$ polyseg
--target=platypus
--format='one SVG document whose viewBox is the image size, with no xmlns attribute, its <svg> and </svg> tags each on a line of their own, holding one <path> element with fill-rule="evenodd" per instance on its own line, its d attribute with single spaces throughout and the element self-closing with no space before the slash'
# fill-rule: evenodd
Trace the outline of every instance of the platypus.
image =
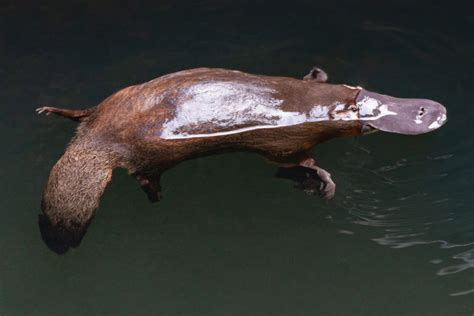
<svg viewBox="0 0 474 316">
<path fill-rule="evenodd" d="M 284 168 L 299 166 L 316 172 L 322 183 L 321 195 L 328 200 L 334 196 L 336 186 L 329 173 L 318 165 L 309 150 L 321 142 L 337 137 L 359 135 L 379 130 L 388 132 L 413 135 L 433 131 L 446 123 L 446 110 L 439 102 L 423 99 L 402 99 L 367 91 L 360 87 L 327 83 L 327 73 L 315 66 L 302 80 L 286 77 L 256 75 L 234 70 L 206 68 L 191 69 L 165 75 L 145 83 L 124 88 L 94 107 L 81 110 L 64 109 L 46 106 L 37 109 L 38 113 L 55 114 L 80 122 L 77 132 L 63 155 L 52 168 L 43 196 L 39 221 L 43 239 L 50 248 L 58 253 L 63 253 L 79 244 L 99 204 L 100 197 L 111 180 L 113 168 L 126 168 L 137 181 L 152 203 L 161 199 L 160 176 L 167 170 L 185 160 L 218 153 L 241 151 L 257 153 Z"/>
</svg>

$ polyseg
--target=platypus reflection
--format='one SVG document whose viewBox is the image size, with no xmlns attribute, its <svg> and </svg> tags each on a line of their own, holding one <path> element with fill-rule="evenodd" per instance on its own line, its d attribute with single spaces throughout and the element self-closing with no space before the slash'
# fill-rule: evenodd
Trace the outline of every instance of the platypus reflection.
<svg viewBox="0 0 474 316">
<path fill-rule="evenodd" d="M 446 121 L 446 110 L 441 104 L 425 99 L 401 99 L 370 92 L 362 88 L 324 83 L 328 75 L 316 67 L 302 80 L 285 77 L 260 76 L 232 70 L 199 68 L 166 75 L 140 85 L 131 86 L 114 94 L 95 107 L 83 110 L 73 110 L 50 107 L 39 107 L 38 113 L 54 113 L 80 122 L 77 132 L 64 154 L 52 169 L 43 197 L 40 226 L 43 238 L 49 247 L 60 254 L 79 244 L 99 204 L 99 200 L 112 176 L 112 170 L 117 167 L 126 168 L 137 180 L 152 202 L 160 200 L 160 176 L 168 169 L 185 160 L 207 155 L 232 151 L 245 151 L 258 153 L 283 167 L 299 166 L 316 171 L 323 185 L 321 195 L 328 200 L 334 196 L 335 185 L 329 173 L 320 167 L 308 152 L 312 147 L 331 138 L 362 134 L 375 130 L 406 134 L 422 134 L 438 128 Z"/>
</svg>

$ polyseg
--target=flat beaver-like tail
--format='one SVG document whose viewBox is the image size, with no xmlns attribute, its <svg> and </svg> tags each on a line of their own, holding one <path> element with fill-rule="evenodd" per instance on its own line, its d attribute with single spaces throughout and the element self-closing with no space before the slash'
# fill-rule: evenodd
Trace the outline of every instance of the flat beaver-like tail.
<svg viewBox="0 0 474 316">
<path fill-rule="evenodd" d="M 36 109 L 36 112 L 39 114 L 46 113 L 46 115 L 53 113 L 60 116 L 68 118 L 74 121 L 80 122 L 90 115 L 94 112 L 95 108 L 81 109 L 66 109 L 47 106 L 43 106 Z"/>
<path fill-rule="evenodd" d="M 72 142 L 64 154 L 52 168 L 43 196 L 41 207 L 43 212 L 39 217 L 39 224 L 42 237 L 49 248 L 59 254 L 67 252 L 70 247 L 77 247 L 81 241 L 99 205 L 100 198 L 112 177 L 112 172 L 116 165 L 114 154 L 92 146 L 84 138 L 76 137 Z"/>
</svg>

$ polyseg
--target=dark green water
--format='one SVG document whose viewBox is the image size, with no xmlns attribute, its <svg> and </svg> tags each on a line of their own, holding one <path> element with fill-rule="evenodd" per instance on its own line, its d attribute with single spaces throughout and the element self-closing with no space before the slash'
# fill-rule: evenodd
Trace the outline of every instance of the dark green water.
<svg viewBox="0 0 474 316">
<path fill-rule="evenodd" d="M 439 4 L 402 1 L 344 1 L 318 4 L 314 1 L 262 2 L 198 1 L 191 4 L 157 1 L 142 5 L 113 2 L 73 1 L 63 5 L 49 1 L 38 4 L 0 2 L 0 132 L 1 137 L 0 244 L 0 315 L 259 315 L 472 315 L 474 311 L 474 193 L 473 178 L 474 136 L 472 7 L 454 2 Z M 33 109 L 43 104 L 71 107 L 93 106 L 118 89 L 174 71 L 201 66 L 233 68 L 255 73 L 301 77 L 315 64 L 328 71 L 332 82 L 345 83 L 400 97 L 422 97 L 436 100 L 448 107 L 448 123 L 436 132 L 416 137 L 382 134 L 331 141 L 313 150 L 320 164 L 331 172 L 338 186 L 336 198 L 329 203 L 295 190 L 291 181 L 275 178 L 275 167 L 253 154 L 228 154 L 186 162 L 164 175 L 164 200 L 153 206 L 126 171 L 118 171 L 81 246 L 59 257 L 44 246 L 36 222 L 43 188 L 51 168 L 74 133 L 75 123 L 55 117 L 37 117 Z"/>
</svg>

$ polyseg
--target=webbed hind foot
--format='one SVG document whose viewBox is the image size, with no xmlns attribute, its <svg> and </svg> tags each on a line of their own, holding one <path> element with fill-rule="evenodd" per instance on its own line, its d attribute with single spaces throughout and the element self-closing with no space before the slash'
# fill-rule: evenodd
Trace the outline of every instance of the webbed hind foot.
<svg viewBox="0 0 474 316">
<path fill-rule="evenodd" d="M 91 114 L 94 108 L 85 109 L 79 110 L 81 109 L 66 109 L 47 106 L 43 106 L 36 109 L 37 114 L 41 114 L 46 113 L 44 114 L 49 115 L 52 113 L 57 115 L 60 116 L 68 118 L 74 121 L 82 121 L 83 119 Z"/>
<path fill-rule="evenodd" d="M 160 176 L 147 176 L 139 174 L 135 176 L 140 185 L 142 189 L 146 194 L 148 198 L 151 203 L 155 203 L 161 200 L 162 198 L 161 188 L 160 181 Z"/>
</svg>

